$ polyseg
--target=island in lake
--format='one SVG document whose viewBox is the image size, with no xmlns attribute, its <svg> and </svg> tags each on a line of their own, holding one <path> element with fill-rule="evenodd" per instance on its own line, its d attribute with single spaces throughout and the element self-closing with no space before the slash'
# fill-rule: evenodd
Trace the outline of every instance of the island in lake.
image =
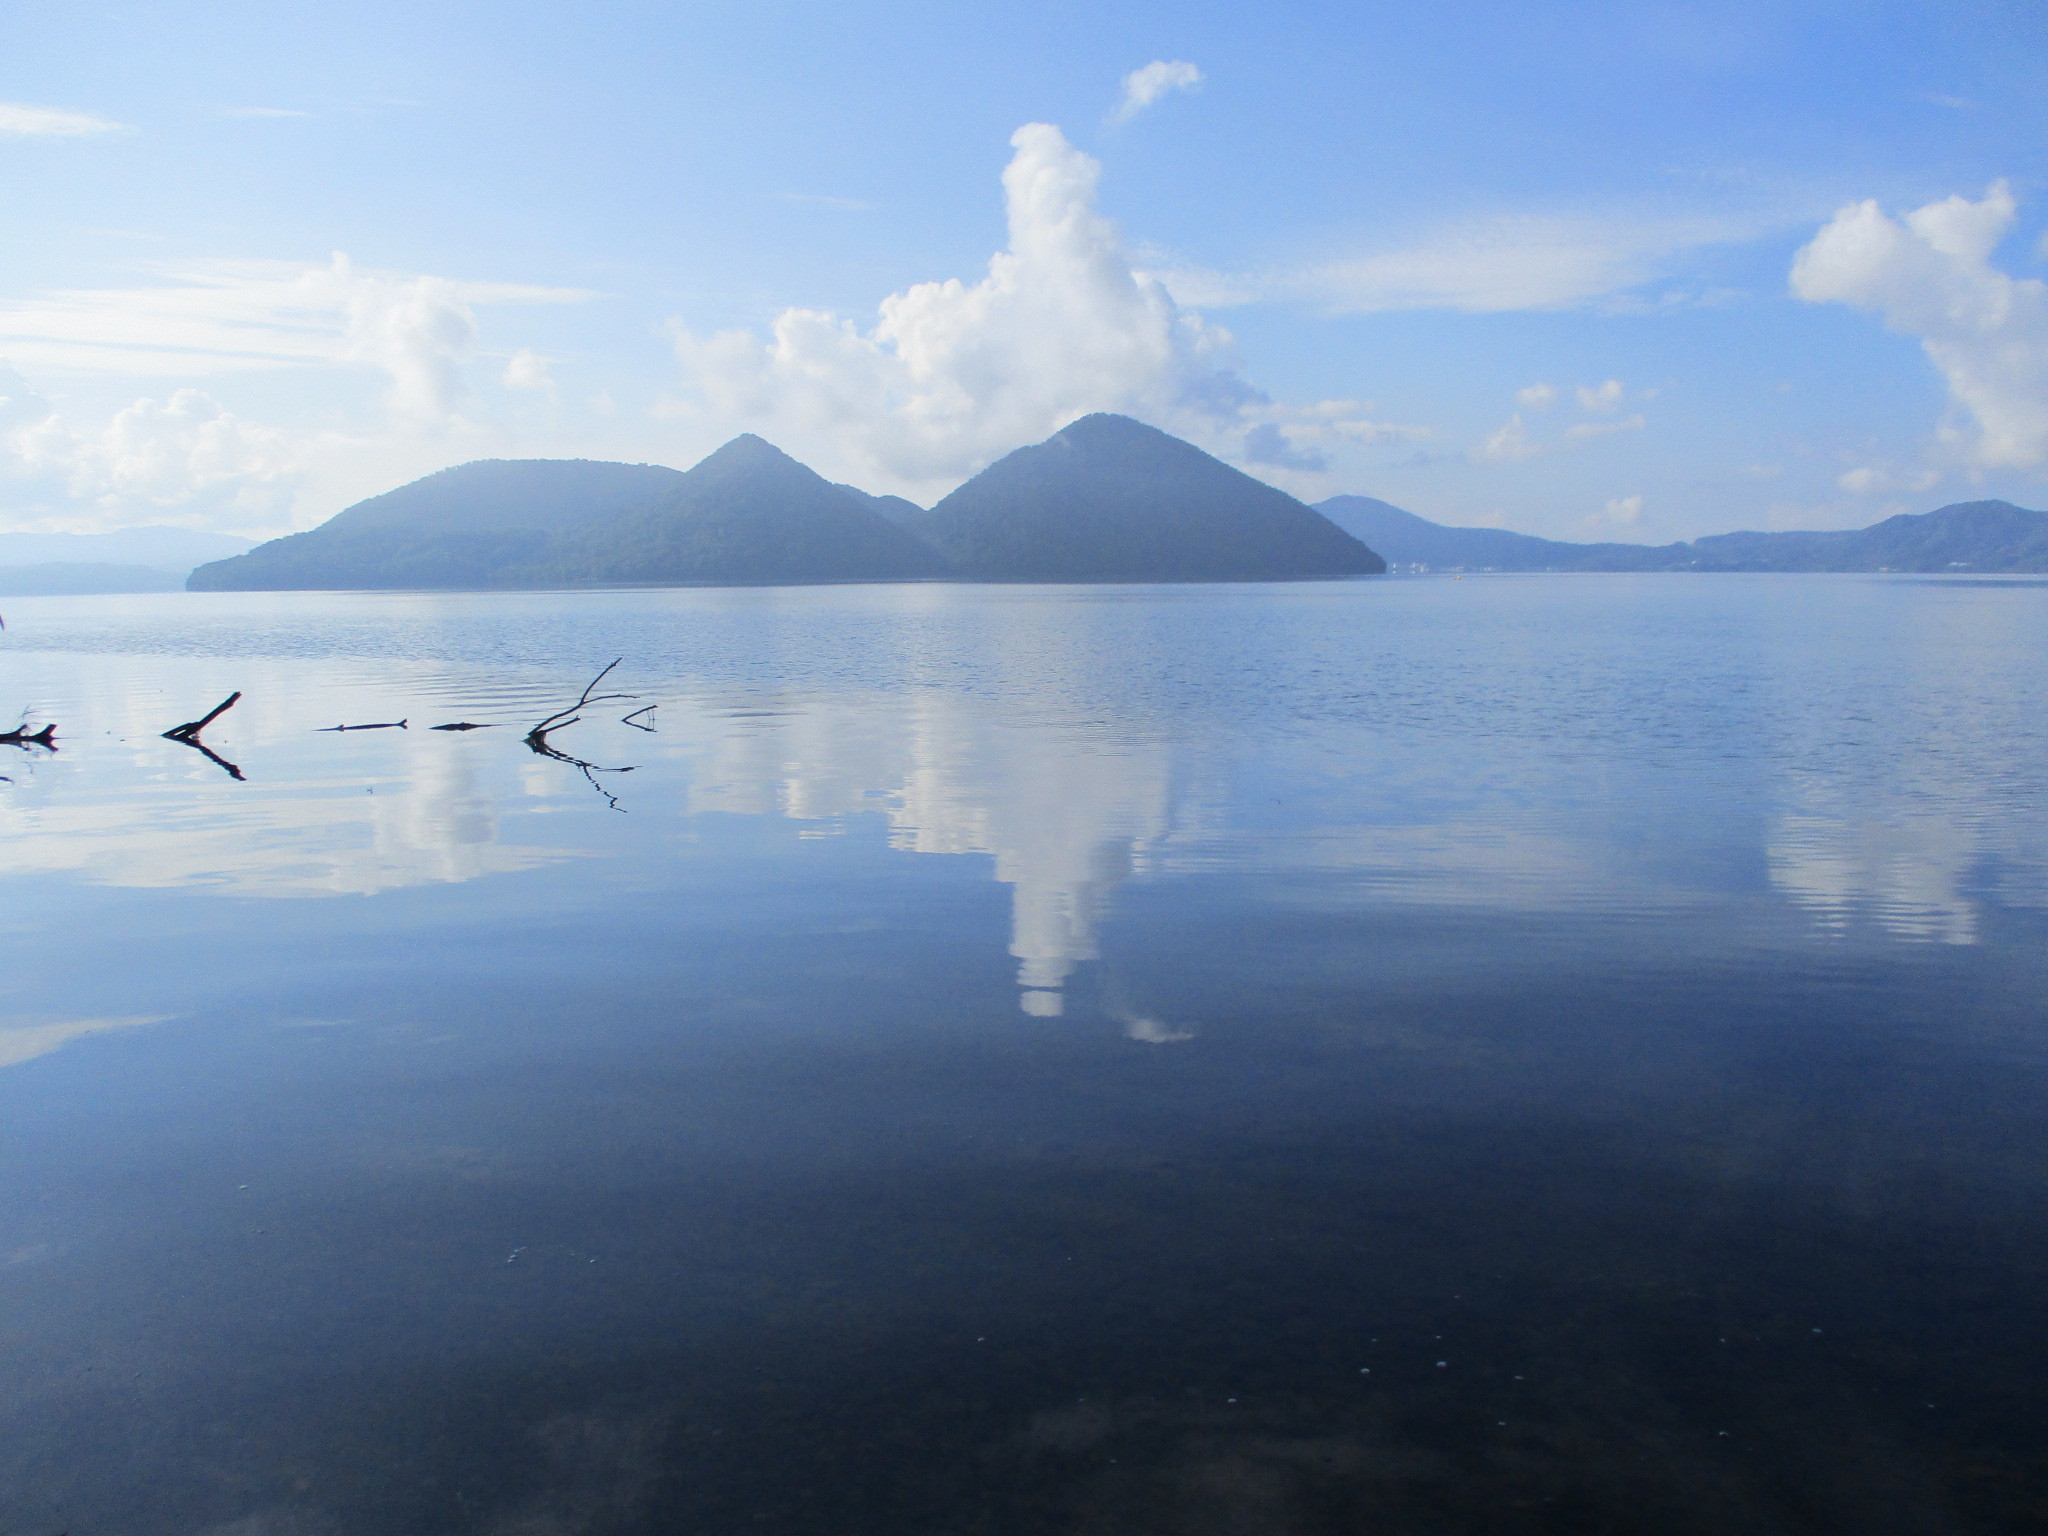
<svg viewBox="0 0 2048 1536">
<path fill-rule="evenodd" d="M 1378 574 L 1387 568 L 1376 552 L 1310 507 L 1185 442 L 1125 417 L 1094 414 L 993 464 L 931 509 L 833 484 L 758 437 L 743 434 L 689 470 L 585 461 L 485 461 L 451 468 L 346 509 L 321 526 L 198 568 L 187 583 L 192 590 L 411 588 L 514 588 L 646 584 L 790 584 L 942 578 L 993 581 L 1257 580 Z"/>
<path fill-rule="evenodd" d="M 1379 574 L 1389 569 L 1495 571 L 2048 572 L 2048 514 L 1997 501 L 1962 503 L 1849 531 L 1734 532 L 1659 546 L 1555 541 L 1493 528 L 1443 526 L 1369 496 L 1341 495 L 1310 506 L 1169 434 L 1120 415 L 1094 414 L 997 461 L 930 508 L 829 481 L 753 434 L 736 438 L 690 469 L 576 460 L 489 460 L 453 467 L 352 506 L 320 526 L 196 568 L 185 583 L 192 590 L 503 589 L 644 585 L 804 584 L 941 579 L 993 582 L 1119 582 L 1278 580 Z M 41 580 L 94 580 L 53 570 Z"/>
</svg>

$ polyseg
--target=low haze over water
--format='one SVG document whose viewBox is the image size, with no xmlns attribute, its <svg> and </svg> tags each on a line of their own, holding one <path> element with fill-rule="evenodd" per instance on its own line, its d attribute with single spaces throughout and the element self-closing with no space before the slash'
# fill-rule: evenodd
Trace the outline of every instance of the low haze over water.
<svg viewBox="0 0 2048 1536">
<path fill-rule="evenodd" d="M 223 594 L 9 601 L 0 709 L 58 723 L 57 752 L 0 751 L 0 1530 L 11 1536 L 545 1536 L 783 1531 L 829 1536 L 1224 1536 L 1228 1533 L 2037 1531 L 2048 1507 L 2048 696 L 2048 582 L 1857 577 L 1482 577 L 1172 588 L 904 586 L 499 594 Z M 601 773 L 530 753 L 520 738 L 617 656 L 618 701 L 552 738 Z M 241 690 L 200 753 L 158 734 Z"/>
</svg>

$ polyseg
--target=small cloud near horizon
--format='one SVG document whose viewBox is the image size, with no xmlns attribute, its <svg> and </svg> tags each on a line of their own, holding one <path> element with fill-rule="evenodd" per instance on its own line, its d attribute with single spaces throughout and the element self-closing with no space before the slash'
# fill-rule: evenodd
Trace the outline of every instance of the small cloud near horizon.
<svg viewBox="0 0 2048 1536">
<path fill-rule="evenodd" d="M 553 360 L 525 347 L 515 352 L 509 360 L 504 375 L 504 383 L 508 388 L 537 391 L 552 392 L 555 387 L 551 372 Z"/>
<path fill-rule="evenodd" d="M 219 115 L 239 119 L 273 119 L 304 118 L 312 116 L 310 112 L 296 109 L 256 106 L 219 108 Z"/>
<path fill-rule="evenodd" d="M 1193 91 L 1203 83 L 1204 77 L 1199 68 L 1190 61 L 1159 61 L 1149 63 L 1124 76 L 1122 97 L 1110 120 L 1116 123 L 1128 122 L 1171 91 Z"/>
</svg>

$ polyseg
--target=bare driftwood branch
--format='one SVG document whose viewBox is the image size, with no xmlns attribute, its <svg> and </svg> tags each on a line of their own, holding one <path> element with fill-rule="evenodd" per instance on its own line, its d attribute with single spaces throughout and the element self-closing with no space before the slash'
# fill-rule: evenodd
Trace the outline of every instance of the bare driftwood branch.
<svg viewBox="0 0 2048 1536">
<path fill-rule="evenodd" d="M 374 723 L 357 725 L 344 724 L 326 728 L 318 728 L 317 733 L 329 733 L 355 731 L 390 729 L 408 729 L 408 721 L 403 719 L 397 722 Z"/>
<path fill-rule="evenodd" d="M 479 729 L 496 728 L 491 724 L 483 724 L 464 721 L 459 721 L 430 727 L 431 730 L 445 732 L 465 732 Z"/>
<path fill-rule="evenodd" d="M 183 724 L 163 733 L 164 739 L 189 740 L 197 736 L 204 728 L 237 703 L 242 696 L 238 689 L 200 719 Z"/>
<path fill-rule="evenodd" d="M 200 732 L 239 701 L 242 693 L 237 689 L 205 716 L 162 733 L 164 738 L 175 741 L 194 749 L 223 769 L 236 781 L 245 781 L 245 776 L 239 766 L 215 753 L 200 740 Z"/>
<path fill-rule="evenodd" d="M 637 717 L 644 715 L 651 715 L 659 706 L 649 705 L 636 710 L 621 718 L 621 723 L 649 733 L 654 733 L 655 726 L 647 724 L 641 724 Z"/>
<path fill-rule="evenodd" d="M 27 754 L 38 748 L 53 754 L 58 751 L 54 736 L 55 728 L 54 723 L 45 724 L 40 730 L 30 731 L 25 723 L 8 731 L 0 732 L 0 745 L 15 746 Z M 11 776 L 0 775 L 0 782 L 13 783 Z"/>
<path fill-rule="evenodd" d="M 580 710 L 593 704 L 632 699 L 634 694 L 599 694 L 595 692 L 604 679 L 624 658 L 617 658 L 601 670 L 584 689 L 575 703 L 546 717 L 531 728 L 523 740 L 535 754 L 576 767 L 597 792 L 607 799 L 611 809 L 619 811 L 618 796 L 605 788 L 597 774 L 632 772 L 634 767 L 603 767 L 576 757 L 553 746 L 548 739 L 550 733 L 581 721 Z"/>
</svg>

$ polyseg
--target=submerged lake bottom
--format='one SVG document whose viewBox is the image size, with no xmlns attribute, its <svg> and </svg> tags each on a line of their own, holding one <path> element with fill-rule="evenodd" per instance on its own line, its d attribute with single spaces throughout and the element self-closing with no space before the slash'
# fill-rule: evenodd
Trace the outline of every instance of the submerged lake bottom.
<svg viewBox="0 0 2048 1536">
<path fill-rule="evenodd" d="M 748 1532 L 1130 1536 L 1344 1533 L 2008 1532 L 2048 1521 L 2048 583 L 1854 577 L 1554 576 L 1185 587 L 894 587 L 546 594 L 190 594 L 11 601 L 0 645 L 0 710 L 58 723 L 54 750 L 0 746 L 0 1530 L 44 1536 L 530 1536 Z M 525 735 L 615 659 L 605 702 L 531 747 Z M 160 734 L 240 692 L 196 748 Z"/>
</svg>

